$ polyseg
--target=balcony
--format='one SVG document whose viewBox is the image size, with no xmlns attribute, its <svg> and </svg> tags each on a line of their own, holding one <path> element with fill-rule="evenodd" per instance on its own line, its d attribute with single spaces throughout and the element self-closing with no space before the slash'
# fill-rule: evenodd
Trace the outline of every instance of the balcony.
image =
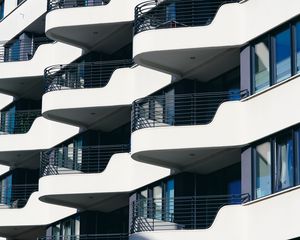
<svg viewBox="0 0 300 240">
<path fill-rule="evenodd" d="M 167 0 L 157 4 L 153 1 L 148 1 L 136 7 L 135 29 L 135 33 L 133 44 L 133 56 L 136 63 L 153 69 L 159 69 L 165 72 L 179 75 L 185 78 L 194 78 L 198 75 L 200 71 L 208 73 L 219 68 L 224 68 L 229 64 L 228 59 L 233 59 L 229 55 L 227 59 L 222 61 L 218 58 L 226 54 L 239 54 L 239 49 L 251 40 L 297 16 L 300 10 L 297 0 L 292 0 L 287 7 L 281 0 L 243 1 L 223 1 L 219 0 L 207 1 L 185 1 Z M 269 16 L 267 22 L 265 14 L 271 5 L 273 7 L 268 11 Z M 210 66 L 212 62 L 216 62 L 214 66 Z M 285 13 L 281 13 L 284 7 Z"/>
<path fill-rule="evenodd" d="M 49 203 L 78 208 L 108 212 L 128 205 L 129 193 L 143 186 L 156 181 L 167 176 L 171 173 L 169 169 L 137 162 L 132 159 L 129 153 L 119 153 L 119 148 L 112 148 L 104 151 L 104 154 L 97 159 L 95 164 L 88 160 L 89 154 L 85 156 L 84 151 L 82 153 L 83 158 L 78 161 L 83 164 L 74 164 L 81 167 L 75 167 L 72 160 L 68 169 L 65 168 L 66 164 L 56 165 L 54 157 L 53 159 L 54 165 L 50 157 L 50 166 L 42 167 L 41 177 L 39 183 L 41 195 L 40 200 Z M 77 152 L 68 155 L 76 156 Z M 86 168 L 86 174 L 82 171 Z M 57 165 L 64 168 L 57 167 Z"/>
<path fill-rule="evenodd" d="M 73 235 L 55 236 L 44 237 L 37 239 L 40 240 L 66 240 L 64 239 L 73 240 L 128 240 L 129 238 L 128 234 L 124 233 L 120 233 L 122 234 L 96 234 L 78 235 Z"/>
<path fill-rule="evenodd" d="M 41 177 L 45 176 L 63 174 L 70 174 L 99 173 L 104 171 L 110 159 L 114 154 L 128 152 L 129 150 L 129 145 L 104 145 L 102 146 L 87 146 L 76 148 L 65 147 L 61 148 L 53 148 L 47 151 L 41 152 L 40 169 L 40 173 Z"/>
<path fill-rule="evenodd" d="M 214 115 L 213 120 L 203 125 L 196 121 L 202 120 L 202 117 L 195 120 L 192 117 L 200 110 L 192 108 L 191 101 L 187 101 L 181 104 L 186 107 L 184 110 L 178 105 L 168 109 L 164 110 L 164 102 L 154 101 L 151 106 L 147 105 L 149 101 L 145 100 L 145 110 L 139 110 L 143 109 L 143 105 L 137 105 L 144 100 L 138 100 L 134 109 L 132 117 L 132 123 L 131 150 L 132 156 L 135 160 L 158 165 L 179 168 L 182 170 L 191 170 L 195 164 L 204 172 L 213 170 L 216 165 L 221 164 L 221 167 L 231 163 L 232 159 L 240 159 L 240 149 L 244 146 L 292 126 L 297 125 L 300 121 L 300 115 L 293 110 L 297 108 L 296 102 L 300 101 L 300 98 L 296 91 L 300 86 L 299 75 L 290 78 L 265 90 L 260 93 L 238 100 L 240 98 L 230 98 L 234 101 L 225 101 L 220 106 L 216 106 L 212 109 L 211 116 Z M 176 116 L 183 118 L 183 120 L 177 120 Z M 171 118 L 167 116 L 175 116 Z"/>
<path fill-rule="evenodd" d="M 132 234 L 137 232 L 156 231 L 185 230 L 200 229 L 206 229 L 211 227 L 220 209 L 229 205 L 239 205 L 244 204 L 250 200 L 249 194 L 244 194 L 240 195 L 236 194 L 237 195 L 203 196 L 179 197 L 164 199 L 143 199 L 133 202 L 133 209 L 131 213 L 131 223 L 130 230 Z"/>
<path fill-rule="evenodd" d="M 28 132 L 32 125 L 35 119 L 41 116 L 41 110 L 24 110 L 26 111 L 22 111 L 10 112 L 11 111 L 5 112 L 0 112 L 0 135 L 7 134 L 23 134 Z"/>
<path fill-rule="evenodd" d="M 65 44 L 54 42 L 56 43 L 49 43 L 50 40 L 43 38 L 37 38 L 34 40 L 29 42 L 23 41 L 14 41 L 13 44 L 6 44 L 1 48 L 0 55 L 0 70 L 1 74 L 0 79 L 0 88 L 1 92 L 16 96 L 22 96 L 23 98 L 38 99 L 41 97 L 43 88 L 43 81 L 44 69 L 48 66 L 55 63 L 60 62 L 67 64 L 73 61 L 80 56 L 81 56 L 82 50 Z"/>
<path fill-rule="evenodd" d="M 1 213 L 1 209 L 14 208 L 23 208 L 26 204 L 28 200 L 32 193 L 38 190 L 38 184 L 20 184 L 16 185 L 8 185 L 1 189 L 0 202 L 0 211 Z"/>
<path fill-rule="evenodd" d="M 47 68 L 45 72 L 45 93 L 43 96 L 43 101 L 42 112 L 44 117 L 54 120 L 96 130 L 110 131 L 130 121 L 130 113 L 131 103 L 136 99 L 150 94 L 171 83 L 171 76 L 169 75 L 137 66 L 133 66 L 132 60 L 118 60 L 116 61 L 108 61 L 89 63 L 84 63 L 65 65 L 58 65 Z M 158 81 L 152 82 L 154 76 Z"/>
<path fill-rule="evenodd" d="M 94 50 L 106 53 L 111 53 L 130 43 L 132 39 L 132 22 L 134 19 L 134 7 L 142 0 L 115 0 L 77 1 L 67 0 L 69 1 L 50 0 L 49 5 L 49 11 L 46 17 L 46 27 L 45 31 L 48 36 L 53 39 L 90 50 Z"/>
</svg>

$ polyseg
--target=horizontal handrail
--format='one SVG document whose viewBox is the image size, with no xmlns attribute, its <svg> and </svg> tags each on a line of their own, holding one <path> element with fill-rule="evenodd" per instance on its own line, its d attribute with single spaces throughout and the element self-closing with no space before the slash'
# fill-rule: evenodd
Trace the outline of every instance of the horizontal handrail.
<svg viewBox="0 0 300 240">
<path fill-rule="evenodd" d="M 49 175 L 67 174 L 86 173 L 98 173 L 103 171 L 106 167 L 113 154 L 129 152 L 129 145 L 125 144 L 120 144 L 118 145 L 109 145 L 93 146 L 71 147 L 67 147 L 55 148 L 42 152 L 40 158 L 40 175 L 41 177 Z"/>
<path fill-rule="evenodd" d="M 148 30 L 162 28 L 174 28 L 183 27 L 202 26 L 209 25 L 214 18 L 218 10 L 223 4 L 240 2 L 240 0 L 212 0 L 208 1 L 190 0 L 165 0 L 163 1 L 151 0 L 139 4 L 135 7 L 135 11 L 134 32 L 136 34 Z"/>
<path fill-rule="evenodd" d="M 70 89 L 96 88 L 106 86 L 115 70 L 121 68 L 130 67 L 133 65 L 133 61 L 130 58 L 125 60 L 105 61 L 97 62 L 75 63 L 63 65 L 57 65 L 51 66 L 45 69 L 44 75 L 45 83 L 45 92 Z"/>
<path fill-rule="evenodd" d="M 16 111 L 12 111 L 0 112 L 0 135 L 7 134 L 20 134 L 28 132 L 33 122 L 36 118 L 41 116 L 41 111 L 40 109 L 38 110 L 34 110 Z"/>
<path fill-rule="evenodd" d="M 56 9 L 69 8 L 80 7 L 95 6 L 99 6 L 106 5 L 111 1 L 109 0 L 88 0 L 90 1 L 82 0 L 49 0 L 48 3 L 48 11 L 51 11 Z"/>
<path fill-rule="evenodd" d="M 214 117 L 217 110 L 223 102 L 239 100 L 249 95 L 248 90 L 243 90 L 241 91 L 215 92 L 198 93 L 182 94 L 168 95 L 152 96 L 140 99 L 133 102 L 132 113 L 132 132 L 144 128 L 168 126 L 193 125 L 201 125 L 210 123 Z"/>
<path fill-rule="evenodd" d="M 6 62 L 23 61 L 27 61 L 32 59 L 38 47 L 44 44 L 51 43 L 54 41 L 44 37 L 38 37 L 40 38 L 35 38 L 23 40 L 14 40 L 10 42 L 0 46 L 0 62 Z"/>
<path fill-rule="evenodd" d="M 132 202 L 132 210 L 131 214 L 132 220 L 130 228 L 131 233 L 146 231 L 166 230 L 185 229 L 205 229 L 211 226 L 219 210 L 224 206 L 242 204 L 247 202 L 251 199 L 249 194 L 234 194 L 230 195 L 221 195 L 199 196 L 178 197 L 172 198 L 165 198 L 143 199 Z"/>
<path fill-rule="evenodd" d="M 128 240 L 128 233 L 116 233 L 112 234 L 94 234 L 76 235 L 52 236 L 48 236 L 40 238 L 37 239 L 40 240 Z"/>
<path fill-rule="evenodd" d="M 21 208 L 25 206 L 28 200 L 32 193 L 38 190 L 38 184 L 17 184 L 13 185 L 8 185 L 0 187 L 0 208 Z"/>
</svg>

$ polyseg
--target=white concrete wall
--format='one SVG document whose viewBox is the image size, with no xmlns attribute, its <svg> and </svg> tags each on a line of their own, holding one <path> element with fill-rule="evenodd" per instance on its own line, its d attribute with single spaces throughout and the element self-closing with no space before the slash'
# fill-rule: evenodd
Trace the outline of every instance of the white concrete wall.
<svg viewBox="0 0 300 240">
<path fill-rule="evenodd" d="M 49 149 L 69 138 L 79 133 L 80 129 L 77 127 L 53 121 L 48 120 L 42 117 L 38 117 L 33 123 L 33 124 L 28 132 L 24 134 L 0 135 L 0 152 L 20 151 Z"/>
<path fill-rule="evenodd" d="M 286 1 L 278 0 L 250 0 L 239 4 L 239 3 L 226 4 L 221 7 L 212 23 L 208 26 L 192 27 L 165 29 L 159 29 L 146 31 L 135 35 L 133 46 L 133 55 L 136 62 L 140 63 L 147 60 L 145 54 L 151 52 L 160 51 L 167 51 L 189 49 L 197 49 L 219 47 L 223 47 L 240 46 L 246 43 L 250 40 L 268 31 L 294 17 L 298 15 L 300 11 L 300 1 L 296 0 L 289 0 L 287 5 Z M 176 42 L 171 40 L 176 38 Z M 158 54 L 165 54 L 164 52 Z"/>
<path fill-rule="evenodd" d="M 300 76 L 295 76 L 260 93 L 252 96 L 242 101 L 232 101 L 221 104 L 212 122 L 206 125 L 182 126 L 171 126 L 141 129 L 133 132 L 131 140 L 131 150 L 134 158 L 135 153 L 146 151 L 179 149 L 206 148 L 213 148 L 242 146 L 255 141 L 284 129 L 300 122 L 300 111 L 297 111 L 300 100 L 299 90 L 300 88 Z"/>
<path fill-rule="evenodd" d="M 14 101 L 14 97 L 9 95 L 3 94 L 0 93 L 0 110 L 1 110 Z"/>
<path fill-rule="evenodd" d="M 46 113 L 52 111 L 63 109 L 83 108 L 92 107 L 104 107 L 113 106 L 130 105 L 134 100 L 148 95 L 171 83 L 171 76 L 163 73 L 142 67 L 138 66 L 133 68 L 125 68 L 117 69 L 113 74 L 108 84 L 104 88 L 83 89 L 65 90 L 49 92 L 43 95 L 42 113 Z"/>
<path fill-rule="evenodd" d="M 0 43 L 2 43 L 10 40 L 18 34 L 22 32 L 23 30 L 40 17 L 47 11 L 47 0 L 27 0 L 27 1 L 14 10 L 12 13 L 0 22 Z M 7 2 L 10 2 L 11 0 L 7 0 Z"/>
<path fill-rule="evenodd" d="M 82 50 L 78 48 L 65 44 L 57 42 L 54 43 L 46 44 L 39 46 L 32 59 L 28 61 L 6 62 L 0 63 L 0 70 L 1 74 L 0 76 L 0 80 L 6 81 L 10 78 L 19 78 L 23 77 L 25 78 L 37 76 L 44 76 L 44 69 L 49 66 L 59 63 L 63 64 L 67 64 L 73 61 L 77 58 L 81 56 Z M 27 80 L 30 81 L 30 78 Z"/>
<path fill-rule="evenodd" d="M 105 170 L 101 173 L 85 174 L 67 174 L 46 176 L 39 179 L 39 188 L 40 196 L 62 194 L 74 194 L 79 193 L 83 194 L 100 193 L 116 193 L 129 192 L 170 175 L 170 169 L 155 166 L 135 161 L 131 158 L 129 153 L 122 153 L 118 154 L 114 154 L 111 158 Z"/>
<path fill-rule="evenodd" d="M 17 5 L 17 0 L 7 0 L 5 1 L 4 2 L 4 17 L 8 15 L 10 13 L 16 8 L 18 4 Z"/>
<path fill-rule="evenodd" d="M 219 212 L 213 224 L 209 229 L 203 230 L 179 230 L 167 231 L 145 232 L 134 234 L 130 237 L 130 240 L 193 240 L 197 239 L 218 240 L 264 240 L 268 239 L 277 240 L 286 240 L 300 236 L 300 229 L 298 224 L 298 220 L 300 212 L 299 204 L 300 194 L 300 190 L 298 186 L 292 190 L 270 196 L 260 201 L 256 201 L 243 206 L 227 206 L 222 208 Z"/>
<path fill-rule="evenodd" d="M 20 227 L 25 226 L 40 226 L 47 225 L 59 220 L 68 216 L 76 213 L 76 209 L 65 207 L 44 203 L 39 200 L 40 195 L 39 192 L 34 192 L 30 197 L 25 207 L 18 209 L 0 209 L 0 216 L 1 214 L 0 223 L 0 230 L 1 232 L 1 227 L 5 227 L 16 226 Z"/>
<path fill-rule="evenodd" d="M 48 13 L 46 17 L 46 28 L 45 32 L 51 35 L 51 29 L 62 27 L 78 26 L 98 24 L 116 23 L 134 21 L 134 7 L 145 0 L 110 0 L 109 4 L 101 6 L 85 7 L 68 8 L 64 9 L 54 10 Z"/>
</svg>

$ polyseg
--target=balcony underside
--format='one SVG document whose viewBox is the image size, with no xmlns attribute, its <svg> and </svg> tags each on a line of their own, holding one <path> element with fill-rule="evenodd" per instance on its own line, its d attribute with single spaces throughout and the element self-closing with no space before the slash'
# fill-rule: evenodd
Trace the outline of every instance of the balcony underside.
<svg viewBox="0 0 300 240">
<path fill-rule="evenodd" d="M 265 0 L 261 1 L 246 1 L 240 4 L 236 3 L 222 5 L 215 18 L 210 25 L 204 26 L 186 27 L 162 29 L 153 29 L 136 34 L 134 38 L 133 49 L 133 56 L 136 63 L 154 69 L 158 69 L 185 77 L 192 77 L 197 76 L 198 68 L 207 68 L 207 71 L 224 67 L 218 63 L 216 68 L 211 64 L 214 57 L 229 50 L 233 48 L 238 49 L 251 40 L 296 16 L 299 15 L 300 7 L 297 0 L 290 1 L 288 6 L 280 0 Z M 266 21 L 266 13 L 265 9 L 269 9 L 268 14 L 268 21 Z M 284 13 L 281 9 L 285 9 Z"/>
<path fill-rule="evenodd" d="M 241 101 L 232 101 L 221 104 L 216 113 L 212 122 L 206 125 L 182 126 L 166 126 L 145 128 L 132 133 L 131 144 L 131 149 L 132 157 L 136 160 L 156 164 L 162 166 L 177 166 L 184 168 L 199 161 L 199 167 L 204 158 L 213 162 L 214 157 L 219 158 L 219 154 L 224 160 L 230 159 L 230 156 L 226 157 L 224 151 L 229 152 L 233 149 L 238 149 L 246 145 L 299 123 L 300 121 L 300 113 L 296 110 L 300 101 L 300 97 L 297 90 L 300 89 L 300 76 L 295 76 L 268 89 L 261 94 L 254 95 Z M 195 162 L 191 161 L 195 158 Z"/>
<path fill-rule="evenodd" d="M 141 187 L 170 175 L 170 170 L 168 169 L 137 162 L 132 160 L 129 153 L 120 153 L 112 156 L 105 170 L 101 173 L 79 174 L 66 174 L 46 176 L 41 178 L 39 183 L 41 195 L 40 200 L 48 203 L 52 203 L 60 205 L 85 209 L 89 209 L 105 211 L 110 211 L 126 205 L 128 204 L 129 193 Z"/>
<path fill-rule="evenodd" d="M 46 226 L 41 227 L 33 226 L 18 226 L 4 227 L 0 226 L 0 236 L 3 237 L 10 239 L 17 239 L 28 240 L 37 239 L 37 237 L 42 236 L 46 231 Z"/>
<path fill-rule="evenodd" d="M 38 150 L 32 150 L 30 151 L 18 151 L 4 152 L 0 152 L 0 164 L 4 165 L 11 166 L 18 168 L 22 168 L 35 169 L 39 167 L 40 151 Z"/>
</svg>

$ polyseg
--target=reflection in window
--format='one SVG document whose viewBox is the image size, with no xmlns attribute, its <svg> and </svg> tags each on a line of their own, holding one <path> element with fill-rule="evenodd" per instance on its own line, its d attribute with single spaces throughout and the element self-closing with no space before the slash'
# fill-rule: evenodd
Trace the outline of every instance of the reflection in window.
<svg viewBox="0 0 300 240">
<path fill-rule="evenodd" d="M 162 190 L 162 186 L 158 185 L 160 186 L 155 186 L 153 189 L 153 195 L 154 201 L 153 199 L 154 211 L 154 218 L 157 219 L 162 220 Z"/>
<path fill-rule="evenodd" d="M 277 34 L 274 39 L 275 39 L 275 54 L 276 74 L 276 82 L 279 82 L 291 76 L 291 38 L 290 29 L 288 29 L 284 31 Z"/>
<path fill-rule="evenodd" d="M 166 212 L 165 220 L 170 222 L 174 221 L 174 199 L 175 195 L 174 190 L 174 179 L 172 179 L 168 181 L 166 185 L 166 201 L 165 205 L 166 209 L 165 214 Z"/>
<path fill-rule="evenodd" d="M 265 38 L 264 40 L 258 43 L 254 46 L 254 67 L 255 65 L 254 74 L 254 92 L 257 92 L 262 90 L 270 86 L 270 72 L 269 51 L 269 47 L 268 38 Z"/>
<path fill-rule="evenodd" d="M 299 73 L 300 71 L 300 22 L 296 24 L 296 59 L 297 69 L 297 73 Z"/>
<path fill-rule="evenodd" d="M 139 195 L 138 194 L 139 205 L 137 209 L 139 210 L 139 216 L 145 217 L 146 218 L 148 216 L 147 211 L 148 213 L 147 205 L 148 207 L 147 201 L 148 203 L 148 193 L 147 189 L 142 191 L 141 191 Z"/>
<path fill-rule="evenodd" d="M 258 145 L 255 149 L 255 154 L 256 164 L 255 162 L 256 170 L 256 183 L 255 190 L 256 198 L 258 198 L 271 194 L 272 191 L 271 186 L 271 146 L 270 142 L 265 142 L 265 143 Z"/>
<path fill-rule="evenodd" d="M 290 187 L 294 185 L 294 163 L 293 146 L 293 142 L 291 134 L 286 134 L 281 136 L 276 139 L 276 157 L 277 155 L 276 164 L 276 170 L 277 172 L 275 180 L 275 185 L 276 191 L 279 191 L 286 188 Z"/>
</svg>

